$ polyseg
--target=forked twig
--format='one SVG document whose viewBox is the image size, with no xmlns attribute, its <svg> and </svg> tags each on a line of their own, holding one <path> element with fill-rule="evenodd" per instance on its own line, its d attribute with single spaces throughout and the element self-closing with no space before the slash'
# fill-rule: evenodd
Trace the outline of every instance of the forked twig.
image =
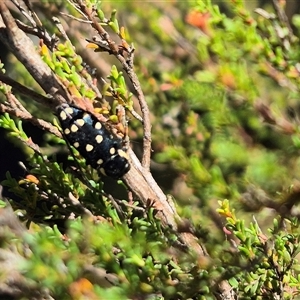
<svg viewBox="0 0 300 300">
<path fill-rule="evenodd" d="M 151 129 L 150 114 L 148 106 L 146 101 L 139 81 L 136 74 L 133 69 L 133 54 L 133 50 L 131 50 L 132 53 L 127 53 L 130 55 L 126 58 L 121 54 L 116 44 L 110 37 L 108 33 L 99 23 L 94 17 L 92 11 L 86 6 L 82 0 L 78 0 L 74 2 L 77 2 L 82 12 L 92 23 L 93 28 L 97 31 L 102 39 L 107 43 L 110 50 L 113 55 L 118 59 L 129 78 L 136 92 L 139 103 L 141 109 L 143 120 L 143 127 L 144 131 L 143 142 L 143 147 L 142 166 L 146 169 L 144 170 L 149 170 L 150 165 L 151 151 Z"/>
</svg>

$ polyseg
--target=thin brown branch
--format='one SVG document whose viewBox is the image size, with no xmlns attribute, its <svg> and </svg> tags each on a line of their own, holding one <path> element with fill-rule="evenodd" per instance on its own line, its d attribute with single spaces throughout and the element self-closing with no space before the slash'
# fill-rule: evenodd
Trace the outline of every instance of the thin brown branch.
<svg viewBox="0 0 300 300">
<path fill-rule="evenodd" d="M 30 22 L 33 27 L 36 27 L 37 25 L 33 17 L 32 16 L 32 10 L 30 8 L 29 3 L 25 3 L 25 5 L 26 5 L 28 9 L 29 7 L 29 12 L 24 9 L 19 2 L 15 0 L 11 0 L 11 1 L 17 8 L 26 19 Z"/>
<path fill-rule="evenodd" d="M 174 208 L 174 206 L 157 184 L 150 172 L 146 172 L 132 150 L 130 148 L 129 153 L 132 163 L 132 167 L 128 173 L 123 178 L 125 182 L 137 197 L 138 197 L 145 207 L 148 205 L 149 200 L 153 202 L 153 207 L 158 210 L 157 216 L 161 221 L 164 227 L 168 227 L 178 233 L 178 228 L 183 222 L 183 221 Z M 198 238 L 190 232 L 180 232 L 178 235 L 179 239 L 188 250 L 195 253 L 198 258 L 210 260 L 209 256 L 207 254 L 205 247 L 199 243 Z M 217 283 L 217 289 L 216 298 L 221 300 L 226 299 L 231 300 L 235 299 L 233 291 L 231 287 L 227 281 L 222 281 Z M 181 246 L 179 250 L 183 250 Z"/>
<path fill-rule="evenodd" d="M 118 47 L 115 42 L 111 39 L 109 34 L 104 29 L 94 17 L 92 13 L 81 0 L 76 1 L 79 5 L 81 10 L 87 17 L 92 23 L 93 28 L 97 31 L 103 40 L 107 42 L 110 50 L 113 55 L 118 59 L 129 78 L 132 84 L 137 95 L 143 118 L 143 127 L 144 131 L 143 142 L 143 147 L 142 166 L 146 169 L 144 170 L 149 170 L 150 165 L 151 151 L 151 131 L 150 112 L 146 101 L 140 84 L 136 74 L 133 69 L 133 48 L 129 53 L 127 60 L 123 55 L 120 54 Z"/>
<path fill-rule="evenodd" d="M 114 274 L 108 274 L 106 270 L 99 267 L 96 268 L 96 267 L 91 264 L 87 264 L 83 266 L 83 270 L 84 274 L 91 282 L 96 284 L 104 288 L 108 288 L 113 286 L 117 286 L 119 283 L 119 278 Z"/>
<path fill-rule="evenodd" d="M 43 41 L 52 51 L 57 40 L 54 34 L 54 36 L 52 36 L 47 32 L 46 28 L 42 26 L 42 23 L 32 8 L 32 7 L 29 1 L 24 1 L 25 4 L 28 10 L 28 11 L 25 10 L 18 1 L 12 0 L 11 0 L 17 8 L 22 14 L 29 22 L 32 25 L 30 26 L 26 24 L 17 19 L 15 20 L 19 28 L 26 33 L 31 34 L 38 37 L 43 40 Z"/>
<path fill-rule="evenodd" d="M 93 217 L 94 216 L 91 211 L 84 207 L 74 195 L 70 192 L 69 191 L 68 198 L 64 201 L 69 201 L 73 206 L 78 208 L 83 214 L 89 217 Z"/>
<path fill-rule="evenodd" d="M 150 200 L 154 203 L 153 207 L 159 211 L 157 215 L 162 222 L 165 227 L 170 227 L 176 232 L 178 228 L 178 224 L 182 221 L 177 212 L 173 210 L 173 205 L 170 205 L 166 196 L 157 184 L 153 178 L 150 172 L 146 172 L 137 158 L 133 152 L 129 150 L 130 157 L 132 161 L 133 168 L 124 176 L 124 180 L 131 189 L 136 196 L 140 199 L 145 207 L 148 205 L 148 201 Z M 185 244 L 189 247 L 189 249 L 194 251 L 201 256 L 206 254 L 198 243 L 196 237 L 191 234 L 182 234 L 180 237 Z"/>
<path fill-rule="evenodd" d="M 257 101 L 255 104 L 255 108 L 257 111 L 262 117 L 265 122 L 271 125 L 276 127 L 277 129 L 286 134 L 289 135 L 295 134 L 297 130 L 297 126 L 289 121 L 283 117 L 279 117 L 274 115 L 269 106 L 268 106 L 261 101 Z"/>
<path fill-rule="evenodd" d="M 9 77 L 2 74 L 0 74 L 0 81 L 12 87 L 13 91 L 16 91 L 23 95 L 28 97 L 39 103 L 49 107 L 50 108 L 51 108 L 49 105 L 49 97 L 46 97 L 30 89 L 16 81 Z"/>
<path fill-rule="evenodd" d="M 19 29 L 14 19 L 8 9 L 5 2 L 0 1 L 0 11 L 3 21 L 0 18 L 0 40 L 17 58 L 25 67 L 46 93 L 54 96 L 54 98 L 49 98 L 48 100 L 50 107 L 55 107 L 58 103 L 62 103 L 69 99 L 69 102 L 72 102 L 71 97 L 52 71 L 42 60 L 38 54 L 32 41 L 23 31 Z"/>
<path fill-rule="evenodd" d="M 49 35 L 46 31 L 36 27 L 32 27 L 25 24 L 19 20 L 16 20 L 16 22 L 19 28 L 26 33 L 37 37 L 43 40 L 43 41 L 51 50 L 53 49 L 55 44 L 57 41 L 58 40 L 54 37 L 56 36 L 50 37 Z"/>
<path fill-rule="evenodd" d="M 287 16 L 284 10 L 284 8 L 286 1 L 281 1 L 283 0 L 277 1 L 279 0 L 273 0 L 273 5 L 278 17 L 280 21 L 288 30 L 289 39 L 291 39 L 293 36 L 293 31 L 291 27 Z"/>
<path fill-rule="evenodd" d="M 60 14 L 67 17 L 67 18 L 71 18 L 70 19 L 78 21 L 78 22 L 90 24 L 93 23 L 89 20 L 85 20 L 78 18 L 66 13 L 62 12 Z"/>
<path fill-rule="evenodd" d="M 8 101 L 8 104 L 0 104 L 0 111 L 4 113 L 8 113 L 11 115 L 15 116 L 20 119 L 29 121 L 29 122 L 43 130 L 47 131 L 61 138 L 61 134 L 57 128 L 50 123 L 45 121 L 44 120 L 33 117 L 22 105 L 13 94 L 9 93 L 6 93 L 6 97 Z M 28 146 L 32 147 L 31 141 Z M 24 142 L 27 143 L 27 141 Z"/>
</svg>

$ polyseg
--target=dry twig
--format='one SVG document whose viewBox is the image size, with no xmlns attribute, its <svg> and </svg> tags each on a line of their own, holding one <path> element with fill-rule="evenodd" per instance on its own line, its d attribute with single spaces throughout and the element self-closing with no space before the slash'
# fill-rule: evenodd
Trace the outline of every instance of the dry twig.
<svg viewBox="0 0 300 300">
<path fill-rule="evenodd" d="M 120 53 L 118 48 L 115 42 L 111 39 L 109 35 L 94 17 L 92 12 L 87 8 L 83 1 L 79 0 L 75 2 L 77 2 L 80 8 L 83 13 L 92 23 L 93 28 L 98 32 L 103 41 L 107 42 L 109 48 L 111 52 L 120 62 L 124 70 L 132 83 L 137 95 L 142 113 L 143 119 L 143 127 L 144 131 L 143 142 L 143 149 L 142 166 L 148 171 L 150 166 L 151 148 L 151 131 L 150 114 L 149 109 L 142 90 L 141 86 L 137 77 L 133 69 L 133 49 L 128 52 L 128 57 L 126 58 Z"/>
</svg>

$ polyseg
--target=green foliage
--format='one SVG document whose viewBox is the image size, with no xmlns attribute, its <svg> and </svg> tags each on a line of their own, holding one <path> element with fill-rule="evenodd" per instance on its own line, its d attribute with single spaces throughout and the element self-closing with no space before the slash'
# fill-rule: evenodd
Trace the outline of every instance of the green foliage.
<svg viewBox="0 0 300 300">
<path fill-rule="evenodd" d="M 58 163 L 55 156 L 42 155 L 36 148 L 27 153 L 26 176 L 18 181 L 7 171 L 7 178 L 1 183 L 16 196 L 10 203 L 30 229 L 24 236 L 4 239 L 3 248 L 8 248 L 8 240 L 20 247 L 28 244 L 29 254 L 20 253 L 22 261 L 19 267 L 27 281 L 38 290 L 47 289 L 54 299 L 215 299 L 217 284 L 222 280 L 227 280 L 239 299 L 296 299 L 300 295 L 299 250 L 299 90 L 299 16 L 295 15 L 292 20 L 296 30 L 292 32 L 276 11 L 252 13 L 243 1 L 224 1 L 222 6 L 207 0 L 194 2 L 157 4 L 126 2 L 85 1 L 99 19 L 99 23 L 122 40 L 119 50 L 129 47 L 125 39 L 134 41 L 136 49 L 135 69 L 140 78 L 151 112 L 154 168 L 159 182 L 166 193 L 172 193 L 176 199 L 177 210 L 192 223 L 188 229 L 193 231 L 207 250 L 210 257 L 198 257 L 191 251 L 180 251 L 175 246 L 181 243 L 174 231 L 163 226 L 157 217 L 158 210 L 150 205 L 143 209 L 135 199 L 128 202 L 125 186 L 119 181 L 115 186 L 121 189 L 121 197 L 112 197 L 106 191 L 106 187 L 95 171 L 88 167 L 73 147 L 67 164 Z M 114 109 L 118 103 L 131 112 L 137 106 L 135 98 L 127 84 L 125 71 L 120 71 L 118 66 L 111 62 L 103 88 L 103 96 L 112 98 L 111 106 L 91 88 L 92 76 L 85 71 L 83 60 L 69 40 L 58 44 L 52 52 L 42 43 L 39 51 L 44 61 L 68 88 L 73 96 L 101 102 L 100 113 L 107 114 L 113 122 L 117 120 Z M 30 140 L 22 128 L 22 123 L 5 114 L 0 117 L 0 126 L 6 129 L 10 137 L 29 145 Z M 142 140 L 142 125 L 135 120 L 130 120 L 129 135 L 138 142 Z M 64 140 L 56 138 L 51 140 L 51 147 L 63 148 Z M 79 19 L 78 10 L 67 4 L 68 13 Z M 95 41 L 95 52 L 100 57 L 104 47 Z M 9 86 L 2 85 L 0 90 L 4 95 L 10 92 Z M 165 186 L 165 177 L 172 177 L 172 186 Z M 167 172 L 162 171 L 162 163 L 168 166 Z M 172 19 L 167 9 L 172 9 Z"/>
<path fill-rule="evenodd" d="M 78 97 L 81 96 L 86 97 L 90 99 L 95 99 L 96 95 L 92 88 L 88 86 L 87 82 L 92 79 L 88 72 L 83 72 L 82 59 L 74 50 L 71 44 L 67 41 L 66 43 L 62 43 L 58 44 L 57 49 L 50 54 L 48 48 L 43 44 L 40 51 L 43 59 L 52 70 L 59 76 L 62 81 L 66 82 L 68 88 L 72 91 L 73 95 Z M 86 79 L 86 82 L 82 81 Z"/>
<path fill-rule="evenodd" d="M 247 299 L 254 297 L 257 299 L 270 299 L 276 295 L 285 299 L 291 299 L 300 294 L 299 269 L 297 256 L 300 252 L 299 243 L 299 221 L 296 217 L 290 220 L 278 218 L 274 219 L 273 227 L 269 229 L 270 236 L 265 235 L 255 219 L 246 226 L 245 221 L 237 218 L 229 205 L 229 200 L 221 201 L 218 212 L 226 217 L 226 228 L 227 234 L 233 234 L 238 243 L 236 249 L 240 255 L 233 261 L 224 261 L 227 266 L 227 272 L 236 275 L 230 281 L 233 287 L 240 291 L 240 297 Z M 239 267 L 243 266 L 242 271 Z"/>
<path fill-rule="evenodd" d="M 6 113 L 2 116 L 0 116 L 0 127 L 4 128 L 4 129 L 8 130 L 10 138 L 11 137 L 18 137 L 22 139 L 27 140 L 28 138 L 25 132 L 23 131 L 22 126 L 22 122 L 20 119 L 16 124 L 14 120 L 9 117 L 11 116 L 7 113 Z"/>
</svg>

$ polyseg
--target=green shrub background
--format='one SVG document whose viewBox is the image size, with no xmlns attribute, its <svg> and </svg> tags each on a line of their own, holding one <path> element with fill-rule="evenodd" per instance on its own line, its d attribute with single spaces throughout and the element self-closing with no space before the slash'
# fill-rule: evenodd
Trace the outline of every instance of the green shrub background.
<svg viewBox="0 0 300 300">
<path fill-rule="evenodd" d="M 65 142 L 45 132 L 45 140 L 41 145 L 41 151 L 48 159 L 21 145 L 27 156 L 28 173 L 39 179 L 38 192 L 34 180 L 13 178 L 9 174 L 2 184 L 17 196 L 9 202 L 29 230 L 6 230 L 11 226 L 5 226 L 0 231 L 2 256 L 11 255 L 15 273 L 6 270 L 4 258 L 1 262 L 2 293 L 9 285 L 7 278 L 22 277 L 22 286 L 15 286 L 17 299 L 41 299 L 49 295 L 55 299 L 220 299 L 216 292 L 216 285 L 225 279 L 239 299 L 299 299 L 300 281 L 298 258 L 299 247 L 300 145 L 299 130 L 300 104 L 299 99 L 300 15 L 295 14 L 286 19 L 282 15 L 285 1 L 262 4 L 255 1 L 203 1 L 116 2 L 102 1 L 101 9 L 108 19 L 115 8 L 119 26 L 124 26 L 128 43 L 133 43 L 135 47 L 134 69 L 138 76 L 150 110 L 152 127 L 152 171 L 157 182 L 174 200 L 177 210 L 207 250 L 209 258 L 199 258 L 191 251 L 181 252 L 173 249 L 177 234 L 162 226 L 153 208 L 139 209 L 138 199 L 120 206 L 124 213 L 120 215 L 108 196 L 102 192 L 103 184 L 100 178 L 80 160 L 82 177 L 56 162 L 55 154 Z M 49 18 L 59 15 L 60 9 L 77 18 L 81 17 L 68 2 L 56 0 L 33 5 L 34 9 L 49 32 L 56 32 Z M 38 87 L 14 58 L 10 56 L 7 65 L 2 66 L 19 82 L 39 91 Z M 20 145 L 18 138 L 29 139 L 18 120 L 2 114 L 0 125 L 8 130 L 9 139 Z M 134 152 L 141 153 L 143 131 L 139 121 L 131 117 L 129 124 L 129 134 Z M 79 39 L 90 38 L 78 29 L 66 29 L 78 54 L 92 66 L 91 49 L 76 48 Z M 20 97 L 23 104 L 34 116 L 53 122 L 53 115 L 44 109 L 37 108 L 32 100 Z M 98 57 L 104 68 L 98 71 L 104 77 L 112 74 L 111 68 L 113 64 L 121 71 L 111 55 L 99 52 Z M 126 186 L 120 185 L 120 203 L 127 202 Z M 51 205 L 61 197 L 66 201 L 64 206 Z M 70 193 L 80 200 L 80 205 L 68 198 Z M 139 111 L 134 95 L 133 106 Z M 92 212 L 91 216 L 84 215 L 85 210 Z M 86 0 L 91 5 L 98 1 Z M 129 83 L 127 91 L 133 91 Z M 3 208 L 7 205 L 3 198 Z"/>
</svg>

